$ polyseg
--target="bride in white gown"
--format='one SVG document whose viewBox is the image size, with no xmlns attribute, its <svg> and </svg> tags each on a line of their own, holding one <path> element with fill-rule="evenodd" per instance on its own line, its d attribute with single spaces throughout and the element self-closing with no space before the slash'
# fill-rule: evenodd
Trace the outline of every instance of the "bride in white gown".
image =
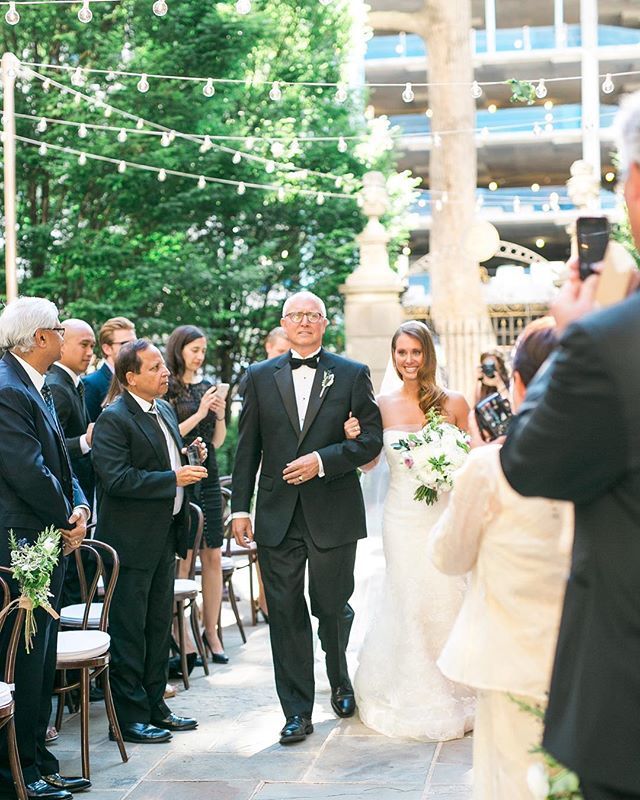
<svg viewBox="0 0 640 800">
<path fill-rule="evenodd" d="M 386 567 L 377 608 L 370 616 L 370 626 L 361 649 L 354 685 L 360 717 L 365 725 L 387 736 L 442 741 L 461 737 L 473 727 L 474 692 L 447 680 L 438 669 L 436 662 L 452 628 L 462 603 L 465 586 L 465 577 L 449 577 L 437 571 L 428 557 L 426 544 L 429 532 L 446 507 L 448 495 L 443 492 L 433 506 L 413 499 L 416 485 L 402 462 L 402 455 L 391 446 L 411 431 L 423 428 L 427 411 L 435 407 L 450 422 L 466 430 L 469 407 L 461 394 L 440 389 L 435 383 L 436 355 L 429 331 L 423 323 L 413 321 L 402 324 L 392 339 L 392 360 L 403 385 L 398 390 L 378 397 L 384 426 L 384 453 L 389 466 L 390 478 L 383 514 L 383 542 Z M 358 430 L 358 420 L 352 419 L 344 426 L 349 437 Z"/>
</svg>

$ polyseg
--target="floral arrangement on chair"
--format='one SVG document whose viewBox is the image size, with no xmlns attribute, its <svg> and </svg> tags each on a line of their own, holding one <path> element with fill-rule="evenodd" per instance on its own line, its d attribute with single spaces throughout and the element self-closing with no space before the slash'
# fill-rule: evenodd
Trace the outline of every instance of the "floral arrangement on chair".
<svg viewBox="0 0 640 800">
<path fill-rule="evenodd" d="M 30 545 L 26 539 L 16 540 L 13 530 L 9 530 L 9 540 L 11 551 L 11 569 L 20 591 L 20 596 L 5 608 L 3 615 L 15 606 L 25 610 L 25 650 L 30 653 L 33 636 L 37 629 L 34 611 L 41 607 L 55 619 L 59 616 L 49 603 L 52 571 L 59 561 L 61 549 L 61 533 L 51 525 L 40 533 L 35 543 Z"/>
</svg>

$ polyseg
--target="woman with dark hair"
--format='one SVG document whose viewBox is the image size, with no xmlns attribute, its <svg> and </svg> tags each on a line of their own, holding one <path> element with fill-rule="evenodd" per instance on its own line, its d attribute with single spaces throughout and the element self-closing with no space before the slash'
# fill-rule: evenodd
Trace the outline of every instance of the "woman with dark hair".
<svg viewBox="0 0 640 800">
<path fill-rule="evenodd" d="M 167 341 L 165 353 L 167 364 L 172 373 L 166 398 L 173 406 L 178 418 L 180 431 L 185 445 L 199 435 L 208 447 L 208 456 L 203 466 L 208 470 L 208 477 L 199 484 L 195 491 L 195 501 L 202 509 L 205 521 L 200 557 L 202 566 L 202 603 L 204 629 L 203 640 L 211 653 L 213 662 L 223 664 L 229 662 L 219 638 L 217 626 L 222 598 L 222 583 L 221 550 L 223 542 L 222 502 L 215 450 L 223 444 L 226 434 L 225 412 L 226 408 L 226 396 L 223 390 L 201 375 L 201 369 L 205 361 L 207 342 L 205 335 L 198 327 L 183 324 L 174 330 Z M 180 565 L 179 577 L 187 577 L 191 551 Z"/>
<path fill-rule="evenodd" d="M 475 402 L 476 403 L 490 395 L 497 392 L 506 397 L 508 395 L 509 375 L 504 359 L 501 354 L 495 351 L 488 351 L 482 353 L 480 357 L 480 363 L 477 369 L 478 381 L 476 385 Z"/>
<path fill-rule="evenodd" d="M 439 386 L 436 382 L 436 353 L 429 329 L 422 322 L 410 321 L 400 326 L 393 337 L 391 347 L 393 365 L 401 383 L 400 388 L 377 397 L 384 425 L 384 452 L 389 465 L 390 481 L 384 504 L 382 534 L 385 559 L 384 579 L 380 594 L 380 608 L 371 613 L 371 622 L 359 655 L 359 664 L 354 683 L 360 717 L 364 724 L 388 736 L 424 740 L 444 740 L 462 737 L 472 726 L 474 700 L 472 694 L 446 679 L 435 664 L 461 606 L 465 588 L 465 579 L 445 577 L 433 567 L 426 554 L 427 536 L 447 504 L 447 493 L 442 491 L 433 506 L 415 499 L 416 482 L 406 465 L 406 456 L 396 449 L 399 442 L 407 439 L 407 434 L 420 431 L 436 411 L 444 421 L 466 430 L 469 408 L 462 395 Z M 344 424 L 347 437 L 358 436 L 359 421 L 352 417 Z"/>
<path fill-rule="evenodd" d="M 527 771 L 541 758 L 530 751 L 541 742 L 542 720 L 521 710 L 517 700 L 531 706 L 546 703 L 569 563 L 573 524 L 572 504 L 540 498 L 524 498 L 509 486 L 500 466 L 500 444 L 485 444 L 472 421 L 475 448 L 459 472 L 447 509 L 430 535 L 429 548 L 436 566 L 449 575 L 463 575 L 471 570 L 471 583 L 455 625 L 437 664 L 450 679 L 475 688 L 478 694 L 474 742 L 474 800 L 528 800 Z M 554 320 L 548 317 L 527 325 L 518 340 L 513 359 L 512 400 L 515 411 L 522 404 L 527 386 L 557 343 Z"/>
</svg>

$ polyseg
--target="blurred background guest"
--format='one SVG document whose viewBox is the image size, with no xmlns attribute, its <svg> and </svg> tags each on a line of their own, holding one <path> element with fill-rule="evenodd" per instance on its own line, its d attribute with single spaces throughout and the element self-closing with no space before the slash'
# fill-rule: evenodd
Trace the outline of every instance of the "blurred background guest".
<svg viewBox="0 0 640 800">
<path fill-rule="evenodd" d="M 172 404 L 178 418 L 180 433 L 185 444 L 200 436 L 209 449 L 205 465 L 208 475 L 195 489 L 194 498 L 196 503 L 202 508 L 205 522 L 200 557 L 202 568 L 202 603 L 204 632 L 203 640 L 211 653 L 213 662 L 223 664 L 229 662 L 218 634 L 218 623 L 222 598 L 222 571 L 221 550 L 223 542 L 222 501 L 215 450 L 223 445 L 226 435 L 226 391 L 202 376 L 202 368 L 206 359 L 207 340 L 203 332 L 195 326 L 183 325 L 173 331 L 166 344 L 166 359 L 171 375 L 166 399 Z M 180 563 L 179 577 L 187 577 L 194 534 L 193 528 L 190 535 L 188 556 Z"/>
<path fill-rule="evenodd" d="M 270 331 L 267 336 L 264 343 L 267 359 L 274 358 L 287 352 L 290 348 L 290 342 L 286 332 L 283 327 L 277 326 Z"/>
<path fill-rule="evenodd" d="M 98 340 L 104 360 L 100 368 L 83 378 L 85 390 L 85 402 L 91 421 L 95 422 L 102 410 L 103 404 L 111 383 L 114 372 L 114 362 L 122 344 L 136 340 L 135 325 L 125 317 L 115 317 L 107 320 L 100 329 L 98 336 Z"/>
<path fill-rule="evenodd" d="M 457 475 L 448 507 L 432 531 L 429 544 L 433 561 L 445 574 L 462 575 L 471 570 L 471 584 L 451 634 L 437 663 L 448 678 L 478 689 L 474 742 L 474 800 L 530 800 L 531 794 L 527 786 L 527 769 L 540 757 L 530 754 L 542 737 L 541 721 L 533 715 L 522 711 L 513 698 L 532 705 L 546 702 L 569 564 L 573 522 L 572 504 L 540 498 L 525 498 L 513 491 L 503 474 L 499 459 L 501 444 L 494 443 L 484 446 L 472 411 L 470 421 L 476 446 Z M 528 384 L 557 343 L 554 321 L 548 317 L 528 324 L 518 341 L 513 360 L 513 407 L 520 407 Z"/>
<path fill-rule="evenodd" d="M 495 351 L 481 353 L 480 359 L 480 363 L 477 368 L 477 373 L 478 381 L 476 385 L 475 399 L 475 403 L 484 398 L 496 392 L 506 397 L 508 395 L 509 375 L 504 359 L 501 354 Z"/>
</svg>

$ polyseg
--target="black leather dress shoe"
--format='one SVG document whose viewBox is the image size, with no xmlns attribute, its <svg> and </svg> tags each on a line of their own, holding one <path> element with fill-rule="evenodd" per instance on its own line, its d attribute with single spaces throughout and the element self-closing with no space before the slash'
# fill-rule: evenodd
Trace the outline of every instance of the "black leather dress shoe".
<svg viewBox="0 0 640 800">
<path fill-rule="evenodd" d="M 345 718 L 352 717 L 356 710 L 356 705 L 354 693 L 352 687 L 339 687 L 331 692 L 331 706 L 338 717 Z"/>
<path fill-rule="evenodd" d="M 47 800 L 72 800 L 72 795 L 69 791 L 57 789 L 42 779 L 26 784 L 27 797 L 32 798 L 47 798 Z"/>
<path fill-rule="evenodd" d="M 280 732 L 280 744 L 284 745 L 302 741 L 313 732 L 313 723 L 308 719 L 299 715 L 287 717 L 286 724 Z"/>
<path fill-rule="evenodd" d="M 197 720 L 193 718 L 181 717 L 171 712 L 168 716 L 163 719 L 157 720 L 152 720 L 152 725 L 158 728 L 168 731 L 183 731 L 192 730 L 196 728 L 198 724 Z"/>
<path fill-rule="evenodd" d="M 66 778 L 57 773 L 46 775 L 42 776 L 44 781 L 57 789 L 61 789 L 73 793 L 82 792 L 91 787 L 91 781 L 82 777 L 74 777 Z"/>
<path fill-rule="evenodd" d="M 120 726 L 123 739 L 128 742 L 137 743 L 159 743 L 169 741 L 172 737 L 170 731 L 156 727 L 150 724 L 142 723 L 128 723 Z M 115 741 L 115 736 L 110 729 L 109 735 L 110 741 Z"/>
</svg>

